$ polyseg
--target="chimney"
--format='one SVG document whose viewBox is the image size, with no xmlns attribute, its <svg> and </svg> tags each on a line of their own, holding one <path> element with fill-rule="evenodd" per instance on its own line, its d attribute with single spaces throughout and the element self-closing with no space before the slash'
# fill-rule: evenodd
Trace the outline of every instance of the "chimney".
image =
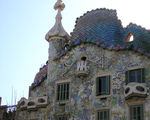
<svg viewBox="0 0 150 120">
<path fill-rule="evenodd" d="M 1 105 L 2 98 L 0 96 L 0 107 Z"/>
</svg>

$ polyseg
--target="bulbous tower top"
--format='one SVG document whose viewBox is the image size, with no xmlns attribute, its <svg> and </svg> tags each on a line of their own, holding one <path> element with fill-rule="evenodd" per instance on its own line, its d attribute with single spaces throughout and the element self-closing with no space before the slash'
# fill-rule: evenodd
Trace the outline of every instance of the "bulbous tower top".
<svg viewBox="0 0 150 120">
<path fill-rule="evenodd" d="M 65 4 L 61 2 L 63 1 L 61 0 L 57 0 L 57 1 L 54 6 L 54 9 L 57 10 L 58 10 L 58 12 L 55 18 L 56 20 L 55 24 L 48 32 L 45 37 L 45 39 L 49 42 L 51 37 L 64 37 L 65 39 L 69 39 L 69 35 L 68 34 L 64 29 L 61 22 L 62 19 L 61 10 L 62 12 L 65 7 Z"/>
</svg>

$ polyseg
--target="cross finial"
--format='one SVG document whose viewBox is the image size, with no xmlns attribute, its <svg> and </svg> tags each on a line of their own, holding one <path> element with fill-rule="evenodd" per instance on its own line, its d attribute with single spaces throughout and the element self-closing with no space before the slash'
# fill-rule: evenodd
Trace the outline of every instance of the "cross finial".
<svg viewBox="0 0 150 120">
<path fill-rule="evenodd" d="M 61 0 L 57 0 L 57 1 L 54 6 L 54 9 L 57 10 L 58 10 L 58 12 L 56 16 L 56 20 L 55 24 L 49 31 L 46 35 L 46 37 L 45 37 L 48 42 L 50 38 L 54 36 L 64 37 L 68 39 L 70 38 L 70 37 L 66 31 L 64 29 L 61 22 L 62 18 L 61 11 L 65 8 L 65 4 L 61 2 L 63 1 Z"/>
<path fill-rule="evenodd" d="M 57 1 L 54 6 L 54 9 L 57 10 L 61 10 L 61 11 L 65 8 L 65 4 L 61 2 L 63 1 L 61 0 L 57 0 Z"/>
</svg>

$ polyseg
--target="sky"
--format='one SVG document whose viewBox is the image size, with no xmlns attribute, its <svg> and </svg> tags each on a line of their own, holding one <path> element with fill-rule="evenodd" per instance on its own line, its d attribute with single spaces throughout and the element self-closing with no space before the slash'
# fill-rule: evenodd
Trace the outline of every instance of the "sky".
<svg viewBox="0 0 150 120">
<path fill-rule="evenodd" d="M 0 95 L 2 98 L 2 105 L 11 105 L 16 104 L 18 100 L 22 97 L 28 98 L 28 93 L 29 87 L 32 83 L 36 74 L 39 70 L 39 68 L 45 64 L 48 59 L 48 43 L 45 39 L 46 34 L 53 26 L 55 22 L 55 17 L 57 12 L 53 8 L 54 3 L 55 5 L 56 0 L 0 0 L 0 68 L 1 66 L 0 73 Z M 88 11 L 93 10 L 91 9 L 101 8 L 116 9 L 117 11 L 118 18 L 122 21 L 122 25 L 125 27 L 131 22 L 141 26 L 147 29 L 150 29 L 150 14 L 149 16 L 150 9 L 149 4 L 150 4 L 149 0 L 63 0 L 66 6 L 66 7 L 62 13 L 63 18 L 62 22 L 63 26 L 68 33 L 72 32 L 74 28 L 76 18 L 81 16 Z"/>
</svg>

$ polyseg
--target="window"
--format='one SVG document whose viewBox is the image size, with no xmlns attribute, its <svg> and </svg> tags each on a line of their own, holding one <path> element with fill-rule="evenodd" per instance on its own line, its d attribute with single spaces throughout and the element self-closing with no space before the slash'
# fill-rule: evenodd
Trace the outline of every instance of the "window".
<svg viewBox="0 0 150 120">
<path fill-rule="evenodd" d="M 134 36 L 132 32 L 130 32 L 127 37 L 125 41 L 126 42 L 132 42 L 134 40 Z"/>
<path fill-rule="evenodd" d="M 56 100 L 60 102 L 60 101 L 64 101 L 69 100 L 69 83 L 68 82 L 66 83 L 61 83 L 57 84 L 57 95 Z"/>
<path fill-rule="evenodd" d="M 110 110 L 101 110 L 97 112 L 97 120 L 110 120 L 109 111 Z"/>
<path fill-rule="evenodd" d="M 102 77 L 98 77 L 96 80 L 96 96 L 105 95 L 109 95 L 110 93 L 110 76 L 106 76 Z"/>
<path fill-rule="evenodd" d="M 141 69 L 130 70 L 126 72 L 126 84 L 131 83 L 129 82 L 133 82 L 144 83 L 145 82 L 144 75 L 144 69 L 143 68 Z"/>
<path fill-rule="evenodd" d="M 135 106 L 131 106 L 130 109 L 130 120 L 144 120 L 143 111 L 143 105 L 133 105 Z"/>
<path fill-rule="evenodd" d="M 59 115 L 58 117 L 57 115 L 57 120 L 68 120 L 68 116 L 66 115 Z"/>
</svg>

